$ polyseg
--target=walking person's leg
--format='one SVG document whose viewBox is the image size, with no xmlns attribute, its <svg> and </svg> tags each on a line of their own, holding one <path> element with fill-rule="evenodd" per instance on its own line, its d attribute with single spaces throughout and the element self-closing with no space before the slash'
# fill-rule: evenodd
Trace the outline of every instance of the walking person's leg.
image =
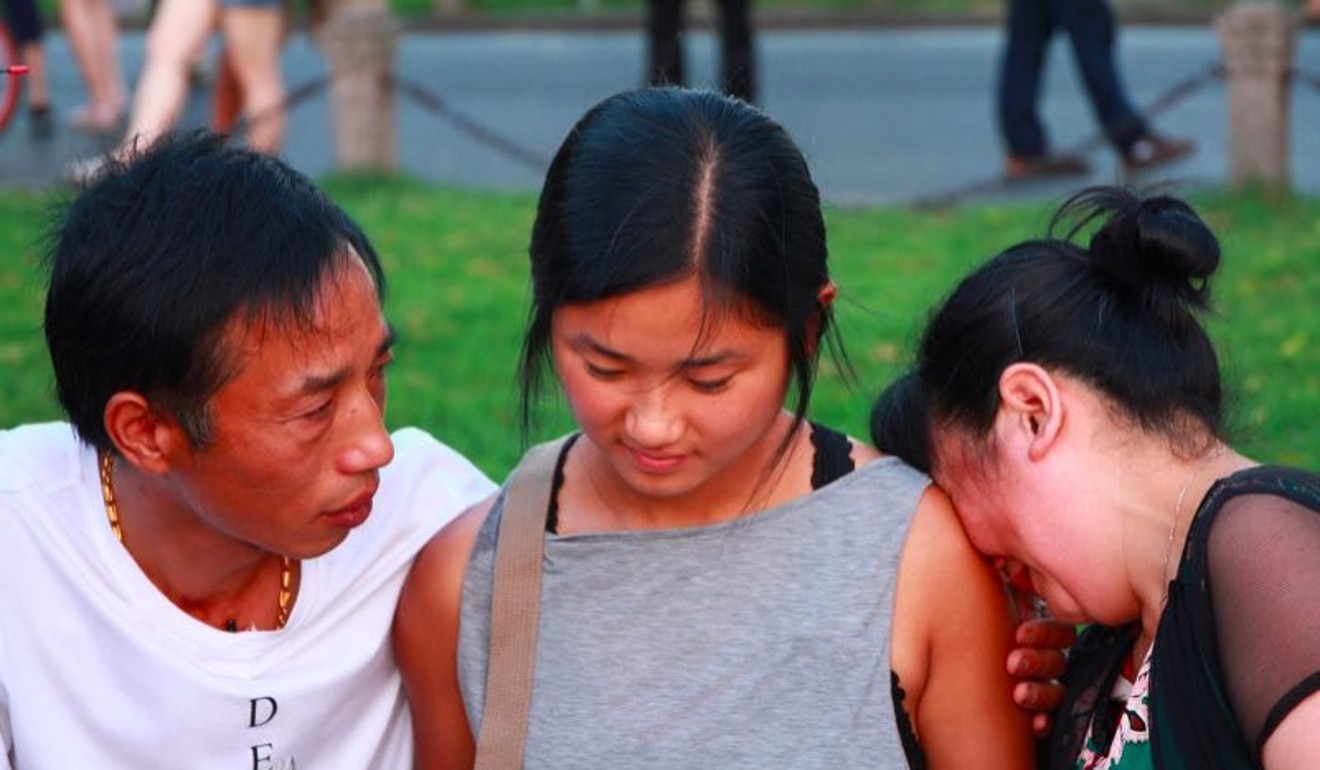
<svg viewBox="0 0 1320 770">
<path fill-rule="evenodd" d="M 1058 176 L 1088 173 L 1089 167 L 1083 159 L 1066 156 L 1056 156 L 1050 152 L 1048 136 L 1039 114 L 1039 104 L 1046 57 L 1055 26 L 1048 0 L 1010 0 L 1006 22 L 1004 47 L 999 72 L 997 88 L 997 110 L 998 124 L 1007 154 L 1005 173 L 1012 178 L 1027 178 L 1037 176 Z"/>
<path fill-rule="evenodd" d="M 1067 33 L 1094 113 L 1109 140 L 1119 152 L 1128 170 L 1142 169 L 1173 161 L 1191 152 L 1194 146 L 1190 141 L 1168 139 L 1152 132 L 1144 118 L 1131 103 L 1119 71 L 1116 56 L 1117 28 L 1116 21 L 1108 0 L 1052 0 L 1059 24 Z"/>
<path fill-rule="evenodd" d="M 651 85 L 680 85 L 685 85 L 684 58 L 680 35 L 683 22 L 683 0 L 648 0 L 648 69 L 647 82 Z"/>
<path fill-rule="evenodd" d="M 174 126 L 186 102 L 190 67 L 193 58 L 215 26 L 216 8 L 212 0 L 161 0 L 148 32 L 146 60 L 134 95 L 133 108 L 124 144 L 136 142 L 148 143 Z"/>
<path fill-rule="evenodd" d="M 146 59 L 136 87 L 129 124 L 121 143 L 109 154 L 125 157 L 134 146 L 148 145 L 174 126 L 186 102 L 191 61 L 215 25 L 215 7 L 212 0 L 160 0 L 148 32 Z M 102 154 L 73 160 L 64 169 L 64 179 L 77 184 L 87 184 L 104 168 L 107 155 Z"/>
<path fill-rule="evenodd" d="M 719 32 L 721 43 L 721 66 L 722 76 L 721 89 L 727 94 L 753 104 L 756 100 L 755 55 L 750 14 L 751 0 L 718 0 Z"/>
<path fill-rule="evenodd" d="M 1129 100 L 1118 70 L 1115 56 L 1116 22 L 1107 0 L 1052 0 L 1060 25 L 1066 32 L 1091 105 L 1096 118 L 1112 142 L 1122 150 L 1146 132 L 1145 123 Z"/>
<path fill-rule="evenodd" d="M 115 130 L 127 102 L 127 94 L 118 60 L 117 24 L 110 0 L 59 0 L 60 17 L 87 89 L 88 103 L 74 112 L 71 123 L 77 128 L 106 133 Z"/>
<path fill-rule="evenodd" d="M 221 12 L 221 22 L 224 34 L 225 64 L 231 69 L 242 98 L 243 116 L 249 120 L 247 142 L 250 147 L 268 153 L 277 153 L 281 147 L 285 124 L 283 106 L 284 92 L 280 61 L 284 38 L 285 15 L 283 5 L 276 3 L 226 5 Z"/>
<path fill-rule="evenodd" d="M 12 38 L 18 50 L 19 61 L 28 68 L 25 83 L 30 128 L 33 135 L 38 138 L 48 138 L 53 132 L 53 127 L 46 61 L 42 39 L 44 32 L 35 0 L 5 0 L 4 4 Z"/>
</svg>

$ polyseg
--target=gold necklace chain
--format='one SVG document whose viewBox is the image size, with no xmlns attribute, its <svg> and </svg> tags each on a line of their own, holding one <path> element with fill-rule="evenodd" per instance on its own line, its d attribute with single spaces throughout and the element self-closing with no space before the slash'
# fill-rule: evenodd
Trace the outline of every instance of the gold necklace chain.
<svg viewBox="0 0 1320 770">
<path fill-rule="evenodd" d="M 110 528 L 118 541 L 123 544 L 123 536 L 112 479 L 113 457 L 108 451 L 98 451 L 101 489 L 105 509 Z M 280 591 L 278 595 L 277 614 L 275 624 L 275 630 L 283 629 L 287 623 L 291 598 L 292 560 L 287 556 L 281 555 Z M 232 631 L 238 630 L 232 618 L 226 625 L 226 629 Z"/>
<path fill-rule="evenodd" d="M 1223 445 L 1195 465 L 1181 486 L 1176 500 L 1173 517 L 1167 539 L 1162 569 L 1162 577 L 1166 584 L 1165 596 L 1167 601 L 1168 584 L 1173 578 L 1168 571 L 1176 531 L 1181 518 L 1181 512 L 1185 497 L 1189 487 L 1209 465 L 1225 453 L 1229 447 Z"/>
</svg>

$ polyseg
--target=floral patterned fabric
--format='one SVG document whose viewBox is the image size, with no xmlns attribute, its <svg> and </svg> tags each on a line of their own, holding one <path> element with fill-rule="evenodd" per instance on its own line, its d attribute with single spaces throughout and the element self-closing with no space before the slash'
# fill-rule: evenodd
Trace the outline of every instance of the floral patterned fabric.
<svg viewBox="0 0 1320 770">
<path fill-rule="evenodd" d="M 1087 735 L 1076 764 L 1077 770 L 1151 770 L 1153 763 L 1149 730 L 1148 701 L 1150 674 L 1150 656 L 1148 652 L 1134 679 L 1130 677 L 1130 669 L 1118 677 L 1110 697 L 1112 706 L 1122 709 L 1108 745 L 1103 745 L 1103 737 L 1095 733 L 1102 720 L 1096 719 Z"/>
</svg>

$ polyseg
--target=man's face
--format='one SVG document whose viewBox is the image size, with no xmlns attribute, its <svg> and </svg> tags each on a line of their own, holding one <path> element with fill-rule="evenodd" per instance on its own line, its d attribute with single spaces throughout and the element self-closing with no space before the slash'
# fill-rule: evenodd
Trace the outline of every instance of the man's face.
<svg viewBox="0 0 1320 770">
<path fill-rule="evenodd" d="M 181 503 L 205 530 L 296 558 L 313 558 L 335 547 L 369 516 L 380 469 L 392 459 L 393 447 L 383 421 L 386 392 L 385 368 L 392 358 L 392 334 L 383 317 L 372 278 L 356 256 L 349 257 L 323 279 L 310 326 L 303 328 L 265 319 L 250 321 L 240 315 L 224 335 L 239 365 L 238 374 L 222 386 L 208 403 L 214 429 L 207 446 L 178 451 L 169 478 Z"/>
</svg>

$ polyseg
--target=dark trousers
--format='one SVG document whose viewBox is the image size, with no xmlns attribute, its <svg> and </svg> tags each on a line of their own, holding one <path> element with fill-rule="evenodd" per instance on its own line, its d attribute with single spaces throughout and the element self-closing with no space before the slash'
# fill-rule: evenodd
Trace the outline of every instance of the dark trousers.
<svg viewBox="0 0 1320 770">
<path fill-rule="evenodd" d="M 750 15 L 750 0 L 717 0 L 721 49 L 722 91 L 750 103 L 755 101 L 754 68 L 754 56 Z M 680 35 L 683 26 L 684 0 L 649 0 L 650 15 L 648 22 L 649 68 L 648 81 L 651 85 L 686 85 L 683 54 Z"/>
<path fill-rule="evenodd" d="M 40 17 L 35 0 L 4 0 L 4 6 L 11 34 L 15 44 L 20 46 L 41 41 L 43 30 Z"/>
<path fill-rule="evenodd" d="M 1049 42 L 1057 28 L 1063 30 L 1067 35 L 1094 113 L 1109 140 L 1122 152 L 1147 133 L 1146 125 L 1127 99 L 1115 60 L 1116 23 L 1107 0 L 1010 0 L 1007 24 L 1007 41 L 1001 66 L 998 91 L 998 114 L 1001 132 L 1011 155 L 1027 157 L 1043 154 L 1048 150 L 1047 136 L 1039 116 L 1038 109 L 1044 64 Z"/>
</svg>

